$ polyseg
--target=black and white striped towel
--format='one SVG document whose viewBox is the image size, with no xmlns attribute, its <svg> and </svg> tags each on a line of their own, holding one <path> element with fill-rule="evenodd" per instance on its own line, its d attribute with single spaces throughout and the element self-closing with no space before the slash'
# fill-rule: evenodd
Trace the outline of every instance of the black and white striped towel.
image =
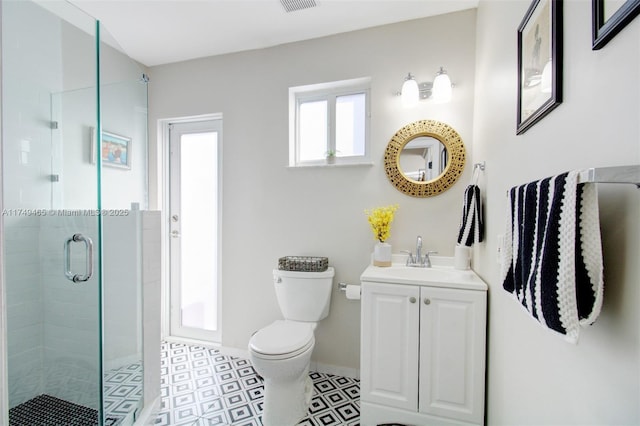
<svg viewBox="0 0 640 426">
<path fill-rule="evenodd" d="M 483 242 L 484 232 L 483 214 L 481 202 L 480 191 L 478 185 L 469 185 L 466 189 L 464 195 L 464 202 L 462 215 L 458 237 L 457 244 L 470 247 L 475 243 Z"/>
<path fill-rule="evenodd" d="M 592 184 L 578 184 L 578 172 L 573 171 L 512 188 L 509 192 L 508 212 L 502 261 L 501 275 L 504 289 L 512 294 L 533 317 L 544 326 L 565 336 L 566 341 L 574 343 L 578 340 L 580 325 L 592 324 L 600 313 L 603 296 L 603 272 L 602 251 L 596 186 Z"/>
</svg>

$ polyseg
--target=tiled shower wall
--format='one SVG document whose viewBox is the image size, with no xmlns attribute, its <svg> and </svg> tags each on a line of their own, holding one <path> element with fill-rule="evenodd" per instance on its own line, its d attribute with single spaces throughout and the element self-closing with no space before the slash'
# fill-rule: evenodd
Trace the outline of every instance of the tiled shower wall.
<svg viewBox="0 0 640 426">
<path fill-rule="evenodd" d="M 38 217 L 16 217 L 6 216 L 4 220 L 6 301 L 8 330 L 7 335 L 8 364 L 12 367 L 8 370 L 9 406 L 13 407 L 43 392 L 42 378 L 44 334 L 43 326 L 44 322 L 39 251 L 35 242 L 39 241 L 40 222 Z"/>
<path fill-rule="evenodd" d="M 10 408 L 40 394 L 44 393 L 97 409 L 98 349 L 98 288 L 96 275 L 86 283 L 73 283 L 64 276 L 63 255 L 64 241 L 75 233 L 81 233 L 95 239 L 97 232 L 97 222 L 95 217 L 81 216 L 61 217 L 57 216 L 39 216 L 16 217 L 6 216 L 5 221 L 5 242 L 8 324 L 8 347 Z M 84 271 L 85 253 L 75 243 L 72 252 L 72 266 L 80 272 Z"/>
<path fill-rule="evenodd" d="M 142 217 L 142 262 L 143 320 L 143 336 L 144 348 L 143 352 L 144 378 L 144 406 L 152 411 L 159 409 L 161 386 L 160 380 L 161 354 L 159 350 L 161 343 L 160 321 L 161 317 L 161 273 L 162 269 L 161 238 L 161 216 L 159 211 L 144 211 Z M 152 414 L 149 418 L 155 418 Z"/>
<path fill-rule="evenodd" d="M 97 255 L 98 233 L 97 218 L 92 216 L 64 217 L 46 216 L 41 218 L 40 239 L 41 278 L 44 306 L 44 332 L 43 347 L 44 393 L 62 399 L 97 410 L 99 399 L 99 389 L 97 385 L 99 376 L 99 324 Z M 73 283 L 64 276 L 64 241 L 78 232 L 93 239 L 95 272 L 93 277 L 85 283 Z M 83 243 L 72 243 L 71 247 L 72 261 L 72 270 L 77 273 L 85 273 L 86 253 Z"/>
<path fill-rule="evenodd" d="M 9 405 L 13 407 L 43 393 L 96 409 L 98 401 L 99 322 L 97 267 L 94 276 L 87 283 L 73 283 L 64 276 L 63 242 L 75 233 L 81 233 L 94 239 L 94 265 L 97 260 L 97 219 L 91 216 L 5 217 L 5 246 L 8 317 Z M 104 300 L 105 314 L 103 341 L 105 369 L 112 369 L 140 362 L 142 357 L 142 293 L 144 288 L 148 304 L 144 313 L 146 329 L 145 340 L 160 342 L 158 323 L 160 305 L 159 296 L 160 255 L 159 251 L 160 223 L 158 212 L 131 211 L 127 216 L 105 218 L 103 243 L 105 272 Z M 83 244 L 75 242 L 72 246 L 72 265 L 74 271 L 84 273 L 85 253 Z M 152 380 L 153 368 L 145 379 L 157 382 L 146 400 L 151 401 L 159 395 L 159 378 Z M 148 362 L 159 368 L 159 360 L 153 360 L 160 355 L 157 351 L 150 351 Z"/>
</svg>

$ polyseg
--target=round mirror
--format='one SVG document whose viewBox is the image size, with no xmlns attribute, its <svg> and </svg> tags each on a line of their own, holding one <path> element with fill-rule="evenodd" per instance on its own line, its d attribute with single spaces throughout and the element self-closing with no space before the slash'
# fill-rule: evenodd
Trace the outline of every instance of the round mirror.
<svg viewBox="0 0 640 426">
<path fill-rule="evenodd" d="M 423 136 L 410 140 L 404 147 L 400 153 L 399 162 L 400 171 L 409 179 L 418 182 L 425 182 L 435 179 L 443 173 L 446 167 L 447 161 L 447 151 L 444 145 L 436 138 Z"/>
<path fill-rule="evenodd" d="M 406 194 L 417 197 L 427 197 L 437 195 L 445 191 L 456 182 L 464 169 L 465 159 L 465 152 L 464 145 L 460 136 L 452 127 L 444 123 L 432 120 L 422 120 L 410 124 L 400 129 L 391 139 L 385 152 L 385 171 L 390 181 L 397 189 Z"/>
</svg>

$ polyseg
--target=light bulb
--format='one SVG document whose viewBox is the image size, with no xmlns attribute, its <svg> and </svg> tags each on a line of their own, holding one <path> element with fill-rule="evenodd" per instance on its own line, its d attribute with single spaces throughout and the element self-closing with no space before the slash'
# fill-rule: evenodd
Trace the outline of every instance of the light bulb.
<svg viewBox="0 0 640 426">
<path fill-rule="evenodd" d="M 441 68 L 433 82 L 432 95 L 435 102 L 450 102 L 452 95 L 452 84 L 450 79 L 446 72 Z"/>
<path fill-rule="evenodd" d="M 411 74 L 409 73 L 403 84 L 401 91 L 401 95 L 402 103 L 404 107 L 413 107 L 418 103 L 419 99 L 419 89 L 418 84 Z"/>
</svg>

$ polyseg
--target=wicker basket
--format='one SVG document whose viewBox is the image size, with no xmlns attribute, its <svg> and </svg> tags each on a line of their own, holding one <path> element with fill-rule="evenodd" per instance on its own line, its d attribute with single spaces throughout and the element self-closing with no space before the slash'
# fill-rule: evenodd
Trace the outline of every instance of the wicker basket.
<svg viewBox="0 0 640 426">
<path fill-rule="evenodd" d="M 308 272 L 322 272 L 328 269 L 328 257 L 299 256 L 286 256 L 279 259 L 278 264 L 278 269 L 280 270 Z"/>
</svg>

